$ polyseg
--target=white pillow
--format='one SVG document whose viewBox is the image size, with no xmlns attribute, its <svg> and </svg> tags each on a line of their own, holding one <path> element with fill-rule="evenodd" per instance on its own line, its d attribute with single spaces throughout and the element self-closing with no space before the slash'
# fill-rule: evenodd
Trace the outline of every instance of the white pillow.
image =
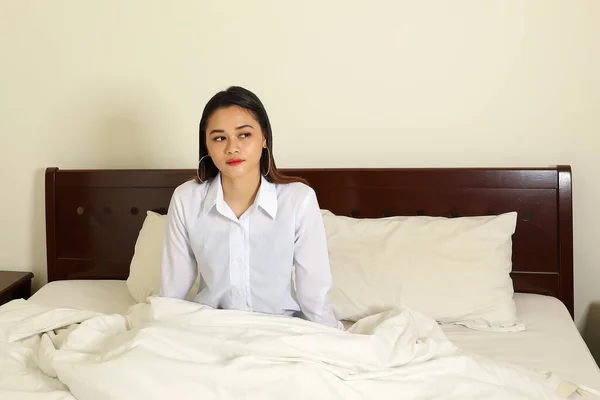
<svg viewBox="0 0 600 400">
<path fill-rule="evenodd" d="M 134 253 L 130 266 L 130 272 L 127 281 L 127 286 L 132 297 L 138 302 L 146 302 L 149 296 L 160 296 L 160 287 L 162 256 L 163 243 L 167 222 L 167 216 L 156 213 L 152 211 L 147 211 L 147 215 L 141 228 L 136 243 Z M 198 293 L 199 285 L 199 276 L 198 278 L 186 297 L 187 300 L 191 300 Z"/>
<path fill-rule="evenodd" d="M 401 305 L 410 307 L 443 323 L 459 323 L 475 329 L 502 331 L 523 330 L 524 325 L 517 323 L 512 281 L 509 274 L 512 268 L 512 236 L 515 230 L 517 213 L 513 212 L 495 216 L 451 218 L 419 216 L 395 217 L 376 219 L 356 219 L 323 212 L 333 278 L 333 285 L 330 296 L 338 319 L 354 321 L 366 316 Z"/>
</svg>

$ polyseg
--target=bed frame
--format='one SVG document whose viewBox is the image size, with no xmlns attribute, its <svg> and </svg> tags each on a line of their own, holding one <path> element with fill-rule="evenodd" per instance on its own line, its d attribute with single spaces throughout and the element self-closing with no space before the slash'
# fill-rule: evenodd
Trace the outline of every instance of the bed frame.
<svg viewBox="0 0 600 400">
<path fill-rule="evenodd" d="M 337 214 L 360 218 L 400 215 L 422 215 L 455 217 L 497 214 L 512 211 L 518 211 L 517 229 L 513 237 L 513 279 L 515 291 L 555 296 L 564 302 L 573 317 L 573 258 L 572 179 L 570 165 L 551 168 L 441 168 L 419 169 L 303 169 L 283 170 L 286 174 L 304 177 L 316 191 L 321 208 L 328 209 Z M 49 167 L 46 171 L 46 214 L 47 268 L 49 281 L 72 279 L 127 279 L 136 239 L 148 209 L 165 214 L 175 187 L 194 176 L 195 170 L 63 170 Z"/>
</svg>

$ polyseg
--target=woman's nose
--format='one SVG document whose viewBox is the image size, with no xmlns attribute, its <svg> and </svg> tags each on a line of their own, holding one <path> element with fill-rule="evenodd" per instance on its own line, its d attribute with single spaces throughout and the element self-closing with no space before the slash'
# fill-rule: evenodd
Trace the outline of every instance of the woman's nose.
<svg viewBox="0 0 600 400">
<path fill-rule="evenodd" d="M 230 154 L 239 152 L 239 143 L 236 137 L 232 139 L 228 140 L 226 150 L 227 153 Z"/>
</svg>

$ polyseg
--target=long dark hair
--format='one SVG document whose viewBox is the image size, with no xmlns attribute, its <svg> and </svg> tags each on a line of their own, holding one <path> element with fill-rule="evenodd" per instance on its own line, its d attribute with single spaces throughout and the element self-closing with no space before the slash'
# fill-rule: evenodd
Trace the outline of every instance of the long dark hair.
<svg viewBox="0 0 600 400">
<path fill-rule="evenodd" d="M 286 176 L 277 169 L 273 154 L 272 144 L 273 140 L 271 125 L 266 111 L 260 99 L 252 92 L 244 88 L 237 86 L 231 86 L 227 90 L 219 92 L 213 96 L 205 106 L 199 125 L 199 162 L 197 173 L 196 182 L 201 182 L 210 180 L 217 176 L 218 169 L 210 157 L 206 157 L 208 153 L 206 141 L 206 131 L 208 120 L 215 111 L 232 106 L 238 106 L 243 108 L 250 112 L 258 122 L 266 139 L 266 148 L 263 148 L 260 161 L 260 173 L 270 182 L 284 184 L 282 183 L 301 182 L 307 184 L 303 178 Z"/>
</svg>

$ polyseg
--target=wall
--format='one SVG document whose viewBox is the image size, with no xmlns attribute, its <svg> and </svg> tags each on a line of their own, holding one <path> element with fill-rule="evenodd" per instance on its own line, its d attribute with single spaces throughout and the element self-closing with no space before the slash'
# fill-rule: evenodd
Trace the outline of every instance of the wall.
<svg viewBox="0 0 600 400">
<path fill-rule="evenodd" d="M 0 16 L 0 145 L 2 149 L 0 177 L 4 190 L 1 202 L 0 269 L 34 270 L 37 287 L 45 281 L 43 169 L 49 165 L 64 168 L 193 168 L 196 160 L 196 130 L 203 105 L 214 92 L 236 83 L 257 92 L 267 106 L 275 131 L 275 151 L 280 167 L 319 167 L 536 166 L 571 164 L 574 172 L 576 321 L 586 335 L 600 337 L 600 321 L 588 324 L 588 314 L 600 319 L 596 301 L 600 302 L 600 220 L 596 208 L 600 202 L 599 166 L 600 96 L 600 2 L 593 0 L 572 2 L 520 1 L 355 1 L 182 1 L 5 1 Z"/>
</svg>

